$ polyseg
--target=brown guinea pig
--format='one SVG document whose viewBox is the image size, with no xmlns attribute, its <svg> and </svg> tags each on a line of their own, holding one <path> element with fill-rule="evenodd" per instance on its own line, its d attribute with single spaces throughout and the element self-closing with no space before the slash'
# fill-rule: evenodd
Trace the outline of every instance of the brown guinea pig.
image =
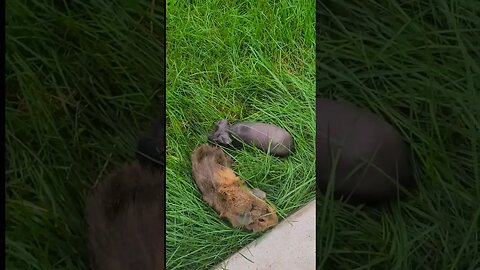
<svg viewBox="0 0 480 270">
<path fill-rule="evenodd" d="M 161 173 L 153 172 L 144 169 L 137 163 L 125 165 L 119 170 L 110 175 L 99 184 L 87 201 L 86 210 L 88 245 L 93 269 L 112 270 L 142 269 L 149 270 L 159 270 L 164 269 L 164 216 L 165 212 L 162 179 Z"/>
<path fill-rule="evenodd" d="M 232 160 L 225 154 L 221 148 L 203 144 L 192 153 L 192 169 L 193 177 L 199 189 L 203 195 L 203 198 L 221 217 L 229 220 L 233 227 L 244 227 L 248 230 L 255 232 L 263 231 L 277 224 L 278 219 L 274 209 L 264 201 L 264 193 L 257 189 L 253 190 L 249 189 L 246 185 L 235 173 L 231 168 Z"/>
<path fill-rule="evenodd" d="M 161 159 L 165 139 L 163 135 L 161 121 L 153 125 L 152 133 L 142 137 L 137 147 L 137 162 L 125 165 L 102 180 L 89 196 L 86 203 L 85 214 L 87 226 L 87 232 L 88 248 L 93 270 L 132 270 L 136 269 L 155 270 L 165 270 L 164 232 L 165 228 L 164 218 L 165 214 L 164 194 L 164 164 Z M 141 151 L 144 155 L 138 156 Z"/>
</svg>

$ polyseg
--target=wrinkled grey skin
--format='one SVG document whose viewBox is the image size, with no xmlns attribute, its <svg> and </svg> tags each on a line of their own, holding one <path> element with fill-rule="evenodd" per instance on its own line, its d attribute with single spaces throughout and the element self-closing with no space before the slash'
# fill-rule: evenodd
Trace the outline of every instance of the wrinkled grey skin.
<svg viewBox="0 0 480 270">
<path fill-rule="evenodd" d="M 294 151 L 294 141 L 292 136 L 284 129 L 274 125 L 270 124 L 254 122 L 242 122 L 231 125 L 229 125 L 227 120 L 223 119 L 216 123 L 216 130 L 208 137 L 210 141 L 226 146 L 229 145 L 240 148 L 242 143 L 250 144 L 259 148 L 266 152 L 270 151 L 269 153 L 274 156 L 283 157 L 287 156 Z"/>
<path fill-rule="evenodd" d="M 413 174 L 409 148 L 398 131 L 381 117 L 350 103 L 319 98 L 317 96 L 316 151 L 317 170 L 316 175 L 318 186 L 322 192 L 326 192 L 332 175 L 334 175 L 334 195 L 339 198 L 347 199 L 352 203 L 379 205 L 397 199 L 398 195 L 402 196 L 401 187 L 409 190 L 415 186 L 415 180 Z"/>
</svg>

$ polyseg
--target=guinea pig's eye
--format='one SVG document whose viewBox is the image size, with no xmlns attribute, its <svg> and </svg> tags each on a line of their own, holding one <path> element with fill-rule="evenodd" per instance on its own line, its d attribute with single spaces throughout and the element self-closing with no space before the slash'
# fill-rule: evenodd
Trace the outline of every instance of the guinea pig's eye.
<svg viewBox="0 0 480 270">
<path fill-rule="evenodd" d="M 263 218 L 259 218 L 258 221 L 262 223 L 265 221 Z"/>
</svg>

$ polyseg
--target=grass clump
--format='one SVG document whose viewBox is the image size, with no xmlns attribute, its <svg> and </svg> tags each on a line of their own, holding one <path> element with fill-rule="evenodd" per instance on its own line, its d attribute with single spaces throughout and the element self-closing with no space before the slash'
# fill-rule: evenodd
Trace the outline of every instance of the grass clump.
<svg viewBox="0 0 480 270">
<path fill-rule="evenodd" d="M 140 132 L 145 129 L 162 99 L 164 70 L 164 16 L 161 1 L 154 4 L 150 1 L 41 1 L 7 0 L 6 5 L 6 68 L 5 72 L 6 120 L 6 168 L 5 175 L 6 243 L 5 252 L 7 269 L 89 269 L 87 256 L 83 209 L 86 195 L 94 183 L 124 162 L 133 159 L 136 141 Z"/>
<path fill-rule="evenodd" d="M 296 142 L 296 153 L 284 161 L 266 155 L 258 149 L 226 150 L 235 160 L 234 170 L 250 185 L 261 189 L 268 193 L 267 197 L 277 208 L 282 218 L 315 197 L 314 143 L 315 125 L 314 91 L 315 87 L 314 55 L 315 41 L 315 4 L 310 1 L 283 1 L 274 2 L 254 1 L 229 2 L 209 1 L 195 1 L 189 4 L 178 1 L 167 1 L 167 227 L 167 269 L 209 269 L 260 235 L 234 229 L 222 219 L 202 200 L 191 174 L 190 154 L 198 146 L 207 141 L 207 134 L 213 131 L 214 123 L 220 119 L 258 121 L 276 124 L 285 128 L 293 135 Z"/>
</svg>

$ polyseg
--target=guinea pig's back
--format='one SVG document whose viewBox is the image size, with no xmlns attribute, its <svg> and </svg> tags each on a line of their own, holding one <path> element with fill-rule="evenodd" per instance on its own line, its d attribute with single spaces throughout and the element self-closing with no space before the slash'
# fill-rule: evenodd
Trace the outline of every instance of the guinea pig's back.
<svg viewBox="0 0 480 270">
<path fill-rule="evenodd" d="M 225 154 L 221 148 L 213 146 L 207 144 L 203 144 L 194 150 L 191 156 L 192 168 L 192 175 L 199 189 L 204 196 L 210 197 L 215 195 L 217 185 L 215 181 L 216 180 L 215 173 L 216 173 L 226 167 L 231 167 L 232 160 Z"/>
<path fill-rule="evenodd" d="M 241 122 L 231 126 L 229 130 L 233 135 L 234 138 L 238 138 L 247 143 L 252 144 L 266 151 L 270 148 L 271 154 L 279 156 L 286 156 L 293 151 L 295 147 L 292 136 L 284 129 L 275 125 L 263 123 L 249 122 Z"/>
<path fill-rule="evenodd" d="M 86 206 L 86 213 L 88 245 L 93 269 L 108 270 L 112 269 L 123 270 L 131 269 L 160 270 L 164 269 L 164 215 L 165 209 L 164 202 L 163 173 L 146 170 L 137 163 L 132 163 L 124 166 L 104 179 L 89 197 Z"/>
</svg>

